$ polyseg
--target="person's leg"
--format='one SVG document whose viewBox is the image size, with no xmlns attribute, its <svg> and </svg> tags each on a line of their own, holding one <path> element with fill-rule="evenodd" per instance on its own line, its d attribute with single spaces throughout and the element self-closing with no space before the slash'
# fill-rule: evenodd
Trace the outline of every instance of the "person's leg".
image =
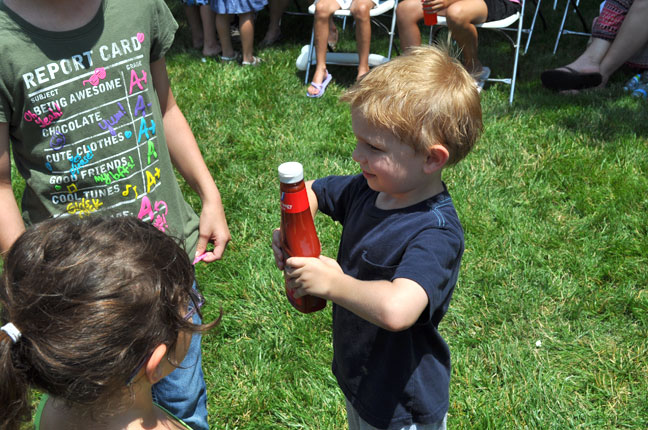
<svg viewBox="0 0 648 430">
<path fill-rule="evenodd" d="M 216 35 L 215 20 L 215 15 L 208 3 L 200 6 L 200 14 L 203 31 L 203 47 L 202 54 L 205 56 L 217 56 L 221 51 L 221 47 Z"/>
<path fill-rule="evenodd" d="M 231 39 L 230 28 L 231 14 L 216 14 L 216 28 L 218 35 L 222 48 L 222 55 L 225 57 L 234 57 L 234 52 Z"/>
<path fill-rule="evenodd" d="M 313 75 L 312 82 L 319 84 L 323 82 L 327 75 L 326 66 L 327 43 L 329 32 L 329 20 L 333 13 L 341 7 L 336 0 L 319 0 L 316 4 L 314 20 L 314 44 L 316 56 L 316 67 Z M 318 89 L 311 85 L 307 90 L 309 94 L 314 95 L 319 93 Z"/>
<path fill-rule="evenodd" d="M 183 7 L 192 36 L 192 46 L 196 49 L 200 49 L 203 45 L 203 30 L 201 22 L 200 13 L 199 8 L 195 6 L 190 6 L 185 4 Z"/>
<path fill-rule="evenodd" d="M 338 41 L 339 35 L 334 19 L 333 14 L 329 19 L 329 34 L 327 40 L 328 46 L 333 50 L 334 50 L 336 46 Z"/>
<path fill-rule="evenodd" d="M 476 25 L 485 22 L 488 15 L 488 9 L 484 0 L 460 0 L 450 5 L 445 11 L 440 12 L 441 15 L 445 14 L 449 30 L 451 31 L 452 37 L 457 43 L 462 53 L 462 60 L 464 65 L 469 72 L 477 74 L 481 72 L 482 67 L 478 57 L 478 37 Z"/>
<path fill-rule="evenodd" d="M 573 61 L 565 66 L 543 72 L 541 76 L 543 85 L 551 89 L 564 90 L 570 92 L 599 85 L 604 86 L 612 72 L 608 70 L 602 73 L 601 65 L 626 18 L 634 0 L 607 0 L 604 5 L 599 16 L 595 20 L 592 27 L 592 37 L 584 52 Z"/>
<path fill-rule="evenodd" d="M 201 334 L 194 334 L 189 348 L 183 362 L 169 375 L 153 386 L 152 391 L 154 401 L 167 409 L 195 430 L 209 430 L 207 418 L 207 395 L 202 366 L 201 343 Z M 196 313 L 191 321 L 195 324 L 201 324 L 200 316 Z"/>
<path fill-rule="evenodd" d="M 397 22 L 401 51 L 403 52 L 412 46 L 419 46 L 421 43 L 421 36 L 418 23 L 423 17 L 423 10 L 420 0 L 406 0 L 399 2 L 397 9 Z"/>
<path fill-rule="evenodd" d="M 369 72 L 369 68 L 368 57 L 370 52 L 371 30 L 370 11 L 374 6 L 374 2 L 371 0 L 353 0 L 350 9 L 350 11 L 354 18 L 356 27 L 356 39 L 359 61 L 357 79 Z"/>
<path fill-rule="evenodd" d="M 254 25 L 253 20 L 254 16 L 254 12 L 246 12 L 248 13 L 239 14 L 239 26 L 243 57 L 243 61 L 251 63 L 254 61 L 253 53 L 254 31 Z"/>
<path fill-rule="evenodd" d="M 582 73 L 594 73 L 599 72 L 601 63 L 606 54 L 611 46 L 611 42 L 603 39 L 593 38 L 591 42 L 583 53 L 575 60 L 563 67 L 572 69 Z"/>
<path fill-rule="evenodd" d="M 615 38 L 600 64 L 600 72 L 602 76 L 602 85 L 604 85 L 612 74 L 626 61 L 640 49 L 645 45 L 648 40 L 648 26 L 645 25 L 648 20 L 648 0 L 635 0 L 629 10 Z"/>
<path fill-rule="evenodd" d="M 263 45 L 270 45 L 278 40 L 281 34 L 280 23 L 281 25 L 281 19 L 289 3 L 289 0 L 269 0 L 269 22 L 267 31 L 261 43 Z"/>
</svg>

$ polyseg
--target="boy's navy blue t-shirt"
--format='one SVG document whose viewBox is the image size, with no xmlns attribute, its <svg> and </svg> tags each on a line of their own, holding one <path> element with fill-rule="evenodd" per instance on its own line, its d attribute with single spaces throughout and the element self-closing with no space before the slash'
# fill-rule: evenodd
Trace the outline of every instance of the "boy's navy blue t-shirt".
<svg viewBox="0 0 648 430">
<path fill-rule="evenodd" d="M 374 206 L 378 193 L 370 189 L 362 175 L 352 176 L 332 176 L 316 180 L 311 187 L 317 196 L 319 210 L 344 225 L 337 260 L 345 273 L 359 280 L 391 280 L 405 278 L 415 281 L 425 290 L 430 302 L 414 326 L 400 332 L 390 332 L 370 323 L 338 305 L 333 304 L 333 337 L 334 355 L 332 369 L 344 394 L 365 421 L 377 428 L 392 429 L 415 423 L 426 424 L 441 421 L 447 412 L 449 405 L 450 353 L 446 343 L 438 332 L 438 324 L 446 313 L 457 279 L 464 246 L 463 230 L 447 190 L 429 199 L 409 207 L 395 210 L 382 210 Z"/>
</svg>

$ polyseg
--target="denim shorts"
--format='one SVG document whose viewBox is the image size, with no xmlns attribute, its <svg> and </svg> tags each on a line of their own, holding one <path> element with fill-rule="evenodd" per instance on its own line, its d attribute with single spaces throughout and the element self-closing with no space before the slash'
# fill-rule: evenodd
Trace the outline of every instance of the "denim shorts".
<svg viewBox="0 0 648 430">
<path fill-rule="evenodd" d="M 168 410 L 188 425 L 194 430 L 209 430 L 207 418 L 207 398 L 206 387 L 202 367 L 201 342 L 201 335 L 194 332 L 188 351 L 181 365 L 170 374 L 154 385 L 152 389 L 154 401 Z M 201 318 L 196 312 L 191 320 L 195 324 L 201 324 Z M 193 288 L 197 288 L 195 282 Z"/>
</svg>

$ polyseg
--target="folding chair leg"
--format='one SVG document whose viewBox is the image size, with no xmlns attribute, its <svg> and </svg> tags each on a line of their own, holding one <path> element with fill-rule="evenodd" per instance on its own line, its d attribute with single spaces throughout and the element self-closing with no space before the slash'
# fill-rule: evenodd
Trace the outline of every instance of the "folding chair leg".
<svg viewBox="0 0 648 430">
<path fill-rule="evenodd" d="M 565 23 L 569 10 L 570 2 L 572 0 L 567 0 L 566 8 L 565 9 L 561 23 L 557 36 L 555 44 L 553 51 L 554 56 L 555 55 L 560 41 L 561 36 L 562 36 Z"/>
<path fill-rule="evenodd" d="M 567 0 L 567 2 L 565 10 L 557 36 L 553 52 L 555 56 L 562 34 L 566 34 L 587 35 L 589 32 L 588 26 L 580 11 L 578 7 L 579 3 L 579 0 Z M 564 30 L 565 22 L 571 5 L 573 9 L 577 14 L 580 21 L 583 26 L 585 33 L 575 32 Z"/>
<path fill-rule="evenodd" d="M 513 74 L 511 80 L 511 85 L 509 101 L 509 105 L 513 104 L 514 95 L 517 76 L 519 56 L 520 47 L 521 43 L 521 36 L 523 27 L 524 11 L 524 2 L 522 2 L 521 10 L 520 15 L 518 22 L 518 29 L 516 41 L 515 46 L 515 56 L 514 61 Z"/>
<path fill-rule="evenodd" d="M 312 61 L 313 50 L 314 46 L 314 25 L 313 28 L 310 43 L 308 52 L 307 59 L 308 60 L 306 70 L 305 79 L 304 83 L 307 84 L 309 83 L 309 73 Z"/>
<path fill-rule="evenodd" d="M 394 35 L 396 27 L 396 12 L 398 5 L 398 0 L 396 0 L 395 3 L 392 13 L 392 20 L 391 27 L 389 33 L 390 36 L 388 54 L 387 59 L 390 60 L 391 58 L 393 43 Z"/>
<path fill-rule="evenodd" d="M 536 7 L 532 21 L 527 38 L 525 48 L 524 50 L 524 54 L 526 54 L 528 50 L 532 36 L 536 21 L 540 10 L 541 4 L 541 0 L 537 0 Z"/>
</svg>

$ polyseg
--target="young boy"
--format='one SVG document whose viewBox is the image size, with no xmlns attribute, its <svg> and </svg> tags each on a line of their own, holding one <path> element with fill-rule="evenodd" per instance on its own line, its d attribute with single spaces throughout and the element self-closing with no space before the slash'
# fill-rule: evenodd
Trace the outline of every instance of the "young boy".
<svg viewBox="0 0 648 430">
<path fill-rule="evenodd" d="M 411 46 L 417 46 L 421 44 L 421 37 L 418 23 L 423 17 L 423 9 L 445 16 L 448 27 L 453 38 L 457 43 L 462 53 L 462 61 L 467 70 L 476 77 L 478 86 L 482 88 L 486 79 L 490 76 L 490 69 L 482 65 L 478 57 L 478 37 L 476 24 L 503 19 L 520 11 L 520 0 L 403 0 L 398 7 L 397 19 L 401 48 L 404 51 Z"/>
<path fill-rule="evenodd" d="M 0 251 L 4 254 L 27 226 L 51 217 L 70 216 L 85 217 L 95 213 L 112 216 L 135 216 L 184 241 L 189 256 L 200 255 L 206 263 L 221 258 L 230 237 L 220 195 L 186 120 L 176 103 L 169 85 L 164 56 L 172 44 L 177 25 L 164 0 L 26 0 L 0 0 L 0 172 Z M 200 337 L 195 335 L 184 365 L 154 387 L 154 397 L 167 409 L 196 429 L 207 429 L 206 391 L 200 361 Z M 185 201 L 175 176 L 174 165 L 201 198 L 202 208 L 200 219 Z M 22 217 L 14 196 L 11 183 L 10 141 L 17 169 L 26 182 L 22 200 Z M 206 252 L 207 242 L 214 242 L 214 250 Z"/>
<path fill-rule="evenodd" d="M 371 33 L 370 11 L 380 0 L 316 0 L 315 4 L 314 27 L 314 43 L 316 58 L 316 66 L 312 81 L 307 91 L 307 97 L 318 98 L 324 95 L 326 89 L 332 78 L 326 67 L 326 56 L 330 33 L 338 34 L 332 19 L 334 11 L 341 9 L 349 9 L 354 18 L 356 27 L 356 39 L 359 61 L 357 77 L 361 77 L 369 71 L 369 60 Z"/>
<path fill-rule="evenodd" d="M 351 105 L 352 126 L 358 142 L 352 156 L 362 170 L 362 175 L 326 177 L 306 184 L 313 215 L 318 209 L 344 225 L 337 260 L 326 257 L 283 259 L 278 230 L 273 233 L 273 250 L 277 266 L 285 271 L 296 298 L 308 294 L 333 301 L 333 371 L 346 398 L 349 429 L 444 429 L 449 403 L 450 353 L 438 330 L 438 325 L 447 310 L 457 279 L 464 244 L 462 228 L 441 175 L 444 166 L 455 164 L 466 156 L 481 133 L 482 125 L 479 94 L 472 78 L 461 65 L 439 47 L 415 47 L 408 53 L 372 70 L 341 98 Z"/>
</svg>

